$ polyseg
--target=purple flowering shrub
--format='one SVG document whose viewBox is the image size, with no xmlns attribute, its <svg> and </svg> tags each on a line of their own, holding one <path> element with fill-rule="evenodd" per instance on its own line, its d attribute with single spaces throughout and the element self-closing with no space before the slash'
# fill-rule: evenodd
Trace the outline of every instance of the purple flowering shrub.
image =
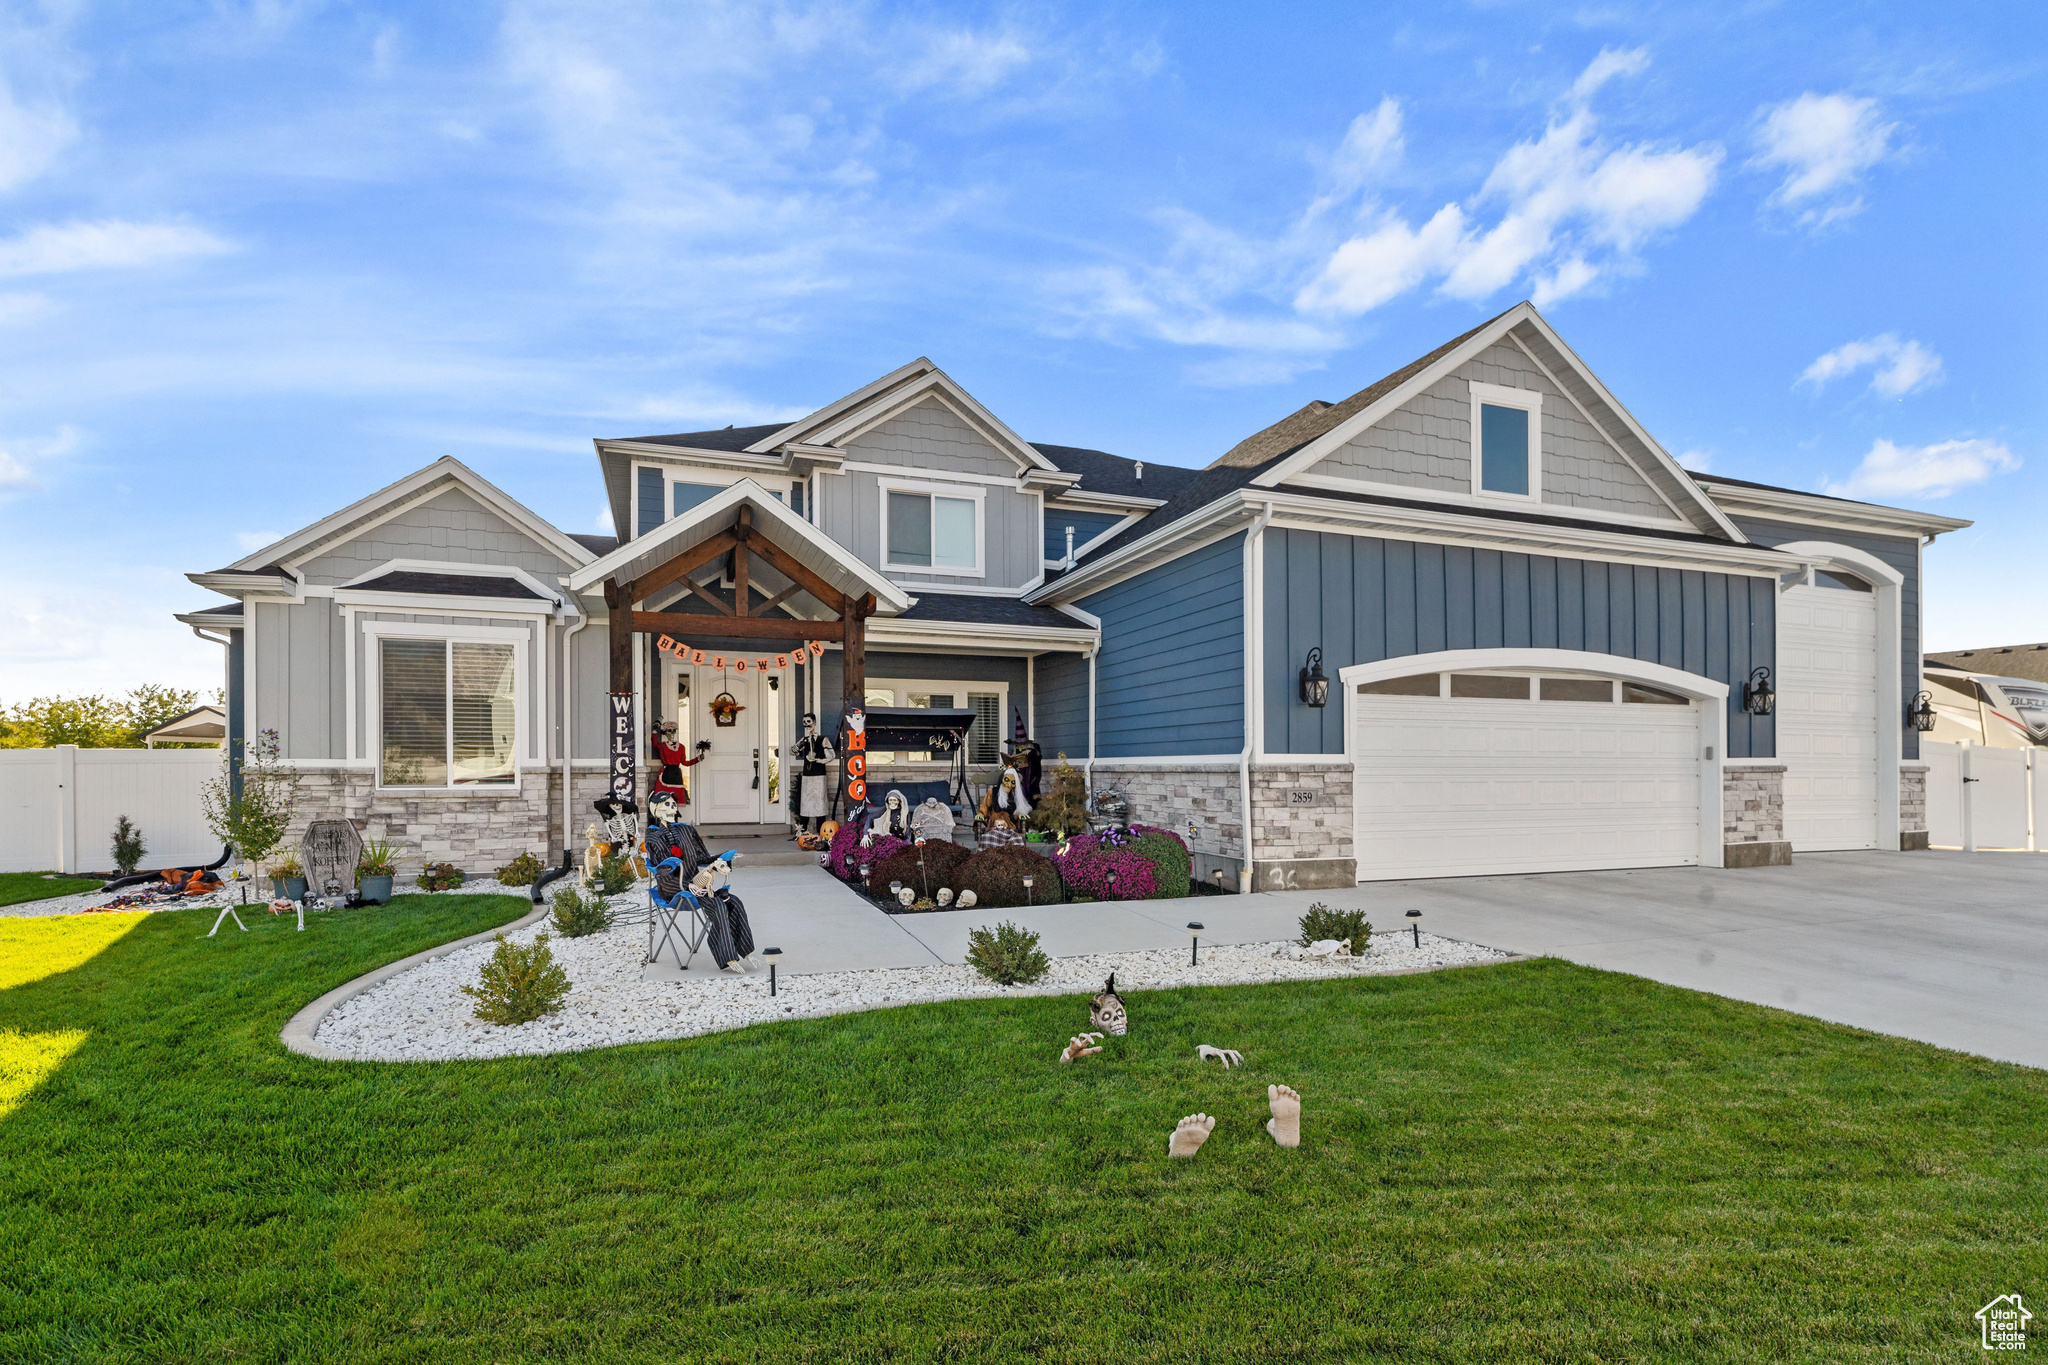
<svg viewBox="0 0 2048 1365">
<path fill-rule="evenodd" d="M 824 861 L 825 869 L 843 880 L 858 881 L 862 864 L 873 867 L 892 855 L 912 846 L 909 842 L 892 836 L 878 836 L 871 847 L 861 848 L 859 842 L 866 827 L 849 820 L 835 835 Z"/>
<path fill-rule="evenodd" d="M 1135 840 L 1117 841 L 1107 830 L 1104 835 L 1083 835 L 1066 842 L 1053 858 L 1070 893 L 1102 900 L 1148 899 L 1156 895 L 1157 885 L 1153 864 L 1135 845 Z M 1110 887 L 1109 873 L 1115 872 L 1114 892 Z"/>
</svg>

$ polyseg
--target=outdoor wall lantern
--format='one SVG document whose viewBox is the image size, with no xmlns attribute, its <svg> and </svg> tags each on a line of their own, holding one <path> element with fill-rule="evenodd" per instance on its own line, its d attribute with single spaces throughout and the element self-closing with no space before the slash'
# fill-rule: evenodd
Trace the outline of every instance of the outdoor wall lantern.
<svg viewBox="0 0 2048 1365">
<path fill-rule="evenodd" d="M 778 947 L 768 947 L 763 950 L 762 956 L 769 966 L 770 974 L 770 990 L 771 998 L 777 995 L 777 969 L 783 951 Z"/>
<path fill-rule="evenodd" d="M 1322 668 L 1322 655 L 1319 647 L 1314 647 L 1309 652 L 1304 665 L 1300 672 L 1299 692 L 1301 701 L 1310 707 L 1321 708 L 1327 705 L 1329 682 Z"/>
<path fill-rule="evenodd" d="M 1923 733 L 1930 732 L 1935 727 L 1936 715 L 1931 704 L 1931 694 L 1922 690 L 1913 700 L 1908 709 L 1907 719 L 1916 731 Z"/>
<path fill-rule="evenodd" d="M 1419 920 L 1422 912 L 1418 909 L 1412 908 L 1406 911 L 1406 918 L 1410 919 L 1414 945 L 1419 950 Z"/>
<path fill-rule="evenodd" d="M 1753 671 L 1743 687 L 1742 697 L 1744 709 L 1750 714 L 1757 716 L 1766 716 L 1772 713 L 1775 702 L 1775 693 L 1772 688 L 1769 666 L 1759 665 Z"/>
<path fill-rule="evenodd" d="M 1191 966 L 1198 966 L 1199 935 L 1205 928 L 1203 922 L 1190 922 L 1185 926 L 1191 938 Z"/>
</svg>

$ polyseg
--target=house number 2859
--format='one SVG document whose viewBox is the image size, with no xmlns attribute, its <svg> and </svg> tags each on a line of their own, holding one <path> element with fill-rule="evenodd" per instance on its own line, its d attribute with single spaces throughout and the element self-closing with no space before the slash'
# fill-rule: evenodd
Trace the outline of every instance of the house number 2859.
<svg viewBox="0 0 2048 1365">
<path fill-rule="evenodd" d="M 1312 789 L 1289 789 L 1287 793 L 1288 805 L 1292 807 L 1301 807 L 1312 806 L 1317 803 L 1317 793 Z"/>
</svg>

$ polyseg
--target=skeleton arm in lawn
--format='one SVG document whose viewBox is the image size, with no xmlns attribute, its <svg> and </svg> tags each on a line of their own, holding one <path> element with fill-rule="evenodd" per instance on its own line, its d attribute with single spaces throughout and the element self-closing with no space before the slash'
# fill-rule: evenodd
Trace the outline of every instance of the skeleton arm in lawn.
<svg viewBox="0 0 2048 1365">
<path fill-rule="evenodd" d="M 1197 1048 L 1198 1061 L 1212 1059 L 1220 1061 L 1226 1070 L 1243 1065 L 1243 1059 L 1240 1053 L 1234 1050 L 1216 1048 L 1207 1044 L 1199 1044 Z"/>
<path fill-rule="evenodd" d="M 1104 1035 L 1100 1033 L 1085 1033 L 1073 1037 L 1059 1058 L 1062 1064 L 1070 1063 L 1077 1058 L 1102 1052 L 1100 1041 Z"/>
</svg>

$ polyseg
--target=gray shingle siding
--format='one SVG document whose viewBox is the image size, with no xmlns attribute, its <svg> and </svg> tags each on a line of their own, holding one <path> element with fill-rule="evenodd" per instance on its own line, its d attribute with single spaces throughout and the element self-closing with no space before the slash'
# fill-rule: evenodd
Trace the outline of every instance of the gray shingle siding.
<svg viewBox="0 0 2048 1365">
<path fill-rule="evenodd" d="M 1470 383 L 1477 382 L 1540 392 L 1544 397 L 1541 417 L 1543 502 L 1553 505 L 1587 507 L 1676 520 L 1668 506 L 1519 348 L 1503 341 L 1493 345 L 1321 461 L 1309 472 L 1320 475 L 1366 479 L 1407 487 L 1464 493 L 1471 492 Z"/>
<path fill-rule="evenodd" d="M 1101 618 L 1103 645 L 1097 660 L 1096 733 L 1098 758 L 1235 754 L 1243 747 L 1243 538 L 1241 534 L 1217 541 L 1082 600 L 1078 606 Z"/>
<path fill-rule="evenodd" d="M 1003 478 L 1014 478 L 1020 469 L 1015 460 L 997 448 L 946 405 L 930 397 L 844 444 L 849 459 L 902 465 L 912 469 L 968 472 Z"/>
<path fill-rule="evenodd" d="M 1510 647 L 1558 648 L 1612 654 L 1656 663 L 1729 683 L 1728 756 L 1769 757 L 1775 753 L 1774 720 L 1750 716 L 1740 708 L 1740 683 L 1756 664 L 1775 664 L 1775 581 L 1760 578 L 1306 531 L 1268 529 L 1265 553 L 1265 749 L 1270 753 L 1343 753 L 1343 702 L 1333 682 L 1331 705 L 1317 710 L 1298 701 L 1298 675 L 1310 647 L 1322 648 L 1324 672 L 1334 680 L 1350 664 L 1446 650 Z"/>
<path fill-rule="evenodd" d="M 520 567 L 550 584 L 572 566 L 458 488 L 451 488 L 368 529 L 297 566 L 310 584 L 344 584 L 396 558 Z"/>
<path fill-rule="evenodd" d="M 1775 546 L 1797 541 L 1827 541 L 1849 546 L 1874 556 L 1905 576 L 1900 588 L 1901 698 L 1910 699 L 1921 690 L 1921 617 L 1920 550 L 1917 539 L 1910 536 L 1898 537 L 1805 524 L 1730 516 L 1746 536 L 1757 543 Z M 1901 728 L 1902 758 L 1918 759 L 1920 734 L 1904 722 L 1903 705 L 1900 714 L 1891 719 Z"/>
</svg>

